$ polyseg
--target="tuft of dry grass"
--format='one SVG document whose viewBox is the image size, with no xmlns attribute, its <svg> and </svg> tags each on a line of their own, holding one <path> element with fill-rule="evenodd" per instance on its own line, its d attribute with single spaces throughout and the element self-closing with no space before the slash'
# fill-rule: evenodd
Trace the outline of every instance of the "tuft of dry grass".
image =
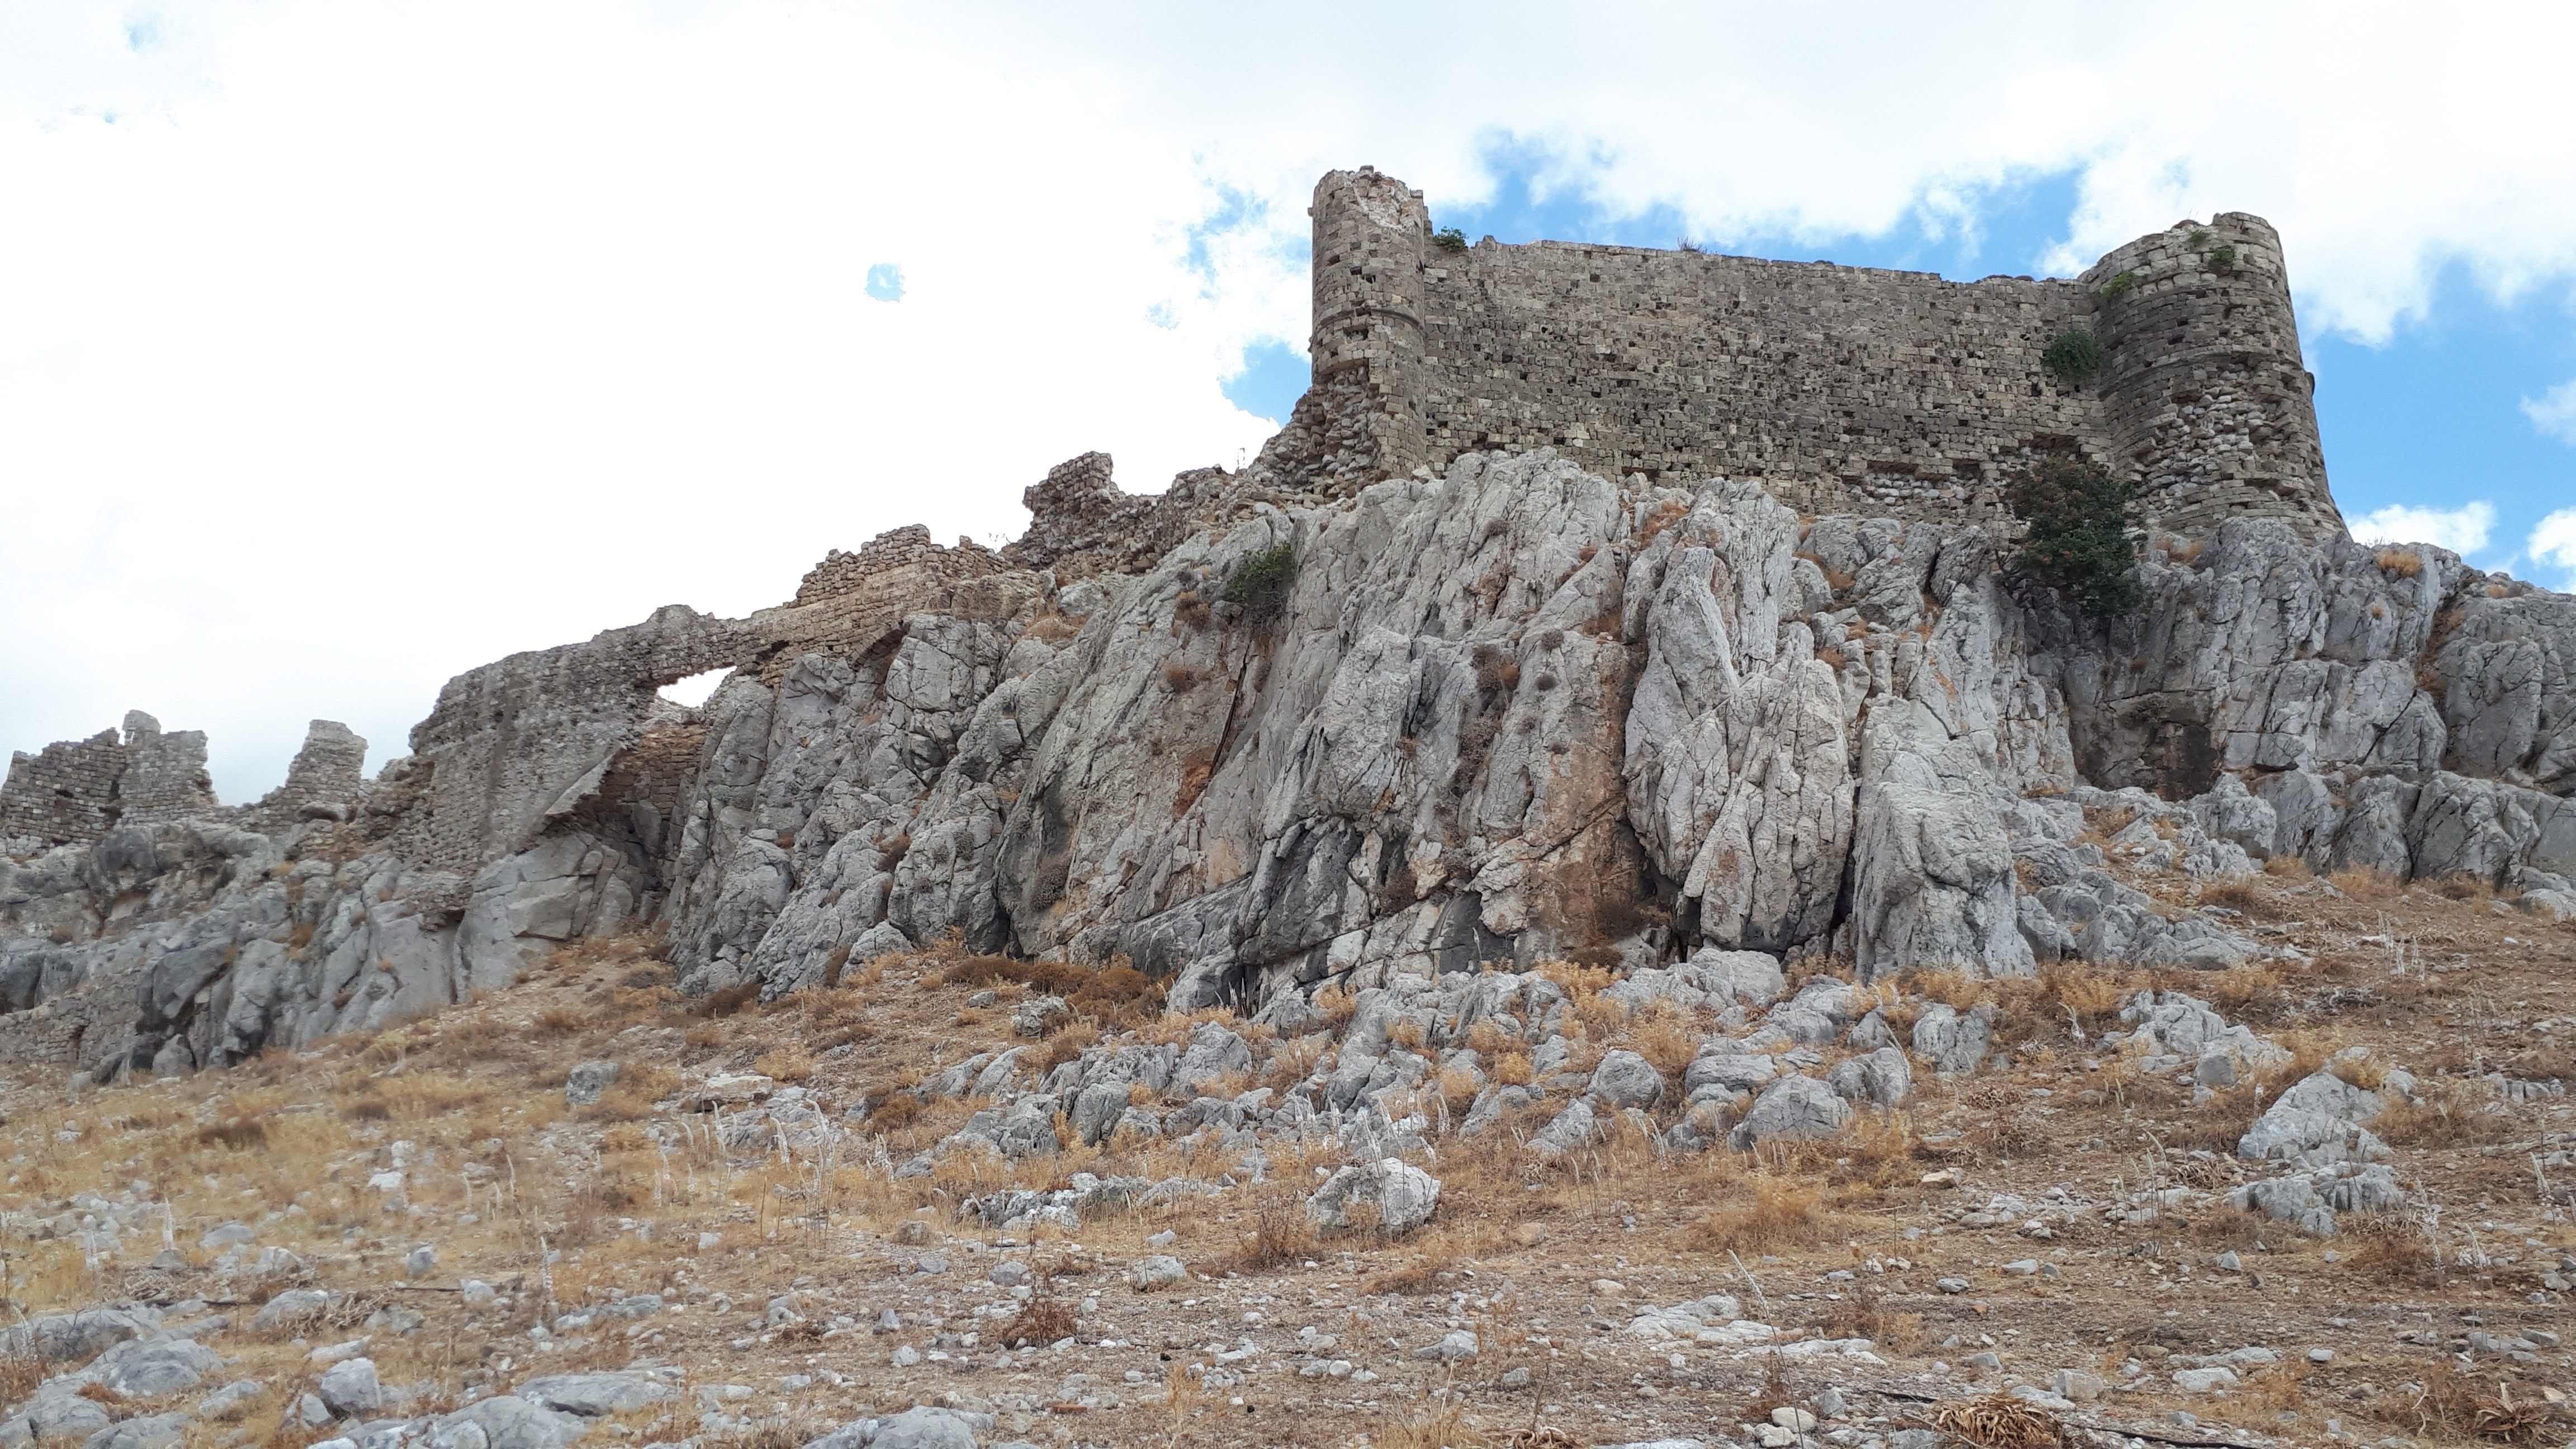
<svg viewBox="0 0 2576 1449">
<path fill-rule="evenodd" d="M 1248 1229 L 1238 1250 L 1226 1260 L 1226 1268 L 1238 1272 L 1256 1272 L 1300 1261 L 1314 1252 L 1317 1240 L 1315 1225 L 1306 1212 L 1303 1197 L 1292 1184 L 1266 1184 L 1253 1198 Z"/>
<path fill-rule="evenodd" d="M 2565 1413 L 2530 1389 L 2517 1401 L 2510 1382 L 2496 1381 L 2491 1395 L 2488 1380 L 2464 1371 L 2447 1359 L 2437 1359 L 2428 1367 L 2420 1384 L 2406 1394 L 2385 1396 L 2378 1411 L 2381 1417 L 2427 1439 L 2522 1444 L 2552 1443 L 2564 1438 L 2571 1423 Z"/>
<path fill-rule="evenodd" d="M 1669 1003 L 1656 1003 L 1630 1032 L 1633 1049 L 1668 1080 L 1676 1078 L 1697 1055 L 1701 1035 L 1693 1023 Z"/>
<path fill-rule="evenodd" d="M 2221 906 L 2241 910 L 2256 907 L 2260 902 L 2261 896 L 2253 876 L 2232 876 L 2202 886 L 2199 896 L 2200 904 Z"/>
<path fill-rule="evenodd" d="M 2060 1449 L 2068 1442 L 2065 1426 L 2052 1415 L 2007 1391 L 1978 1397 L 1940 1401 L 1925 1408 L 1924 1420 L 1944 1433 L 1984 1449 Z"/>
<path fill-rule="evenodd" d="M 2422 556 L 2411 550 L 2392 548 L 2382 548 L 2375 551 L 2374 558 L 2376 565 L 2383 571 L 2398 577 L 2412 578 L 2421 574 L 2424 566 Z"/>
<path fill-rule="evenodd" d="M 2360 1276 L 2423 1287 L 2437 1287 L 2443 1283 L 2443 1270 L 2434 1246 L 2417 1223 L 2394 1217 L 2365 1218 L 2339 1226 L 2339 1236 L 2352 1244 L 2344 1256 L 2348 1271 Z"/>
<path fill-rule="evenodd" d="M 235 1116 L 226 1118 L 199 1128 L 195 1135 L 197 1142 L 203 1145 L 235 1150 L 245 1150 L 265 1146 L 270 1138 L 265 1123 L 255 1118 Z"/>
<path fill-rule="evenodd" d="M 31 1398 L 46 1375 L 44 1363 L 33 1352 L 0 1353 L 0 1402 L 15 1404 Z"/>
<path fill-rule="evenodd" d="M 2303 857 L 2289 854 L 2275 854 L 2264 861 L 2263 870 L 2267 876 L 2280 879 L 2305 880 L 2313 877 L 2313 871 Z"/>
<path fill-rule="evenodd" d="M 2394 1103 L 2369 1122 L 2370 1131 L 2393 1145 L 2420 1147 L 2491 1144 L 2503 1140 L 2512 1133 L 2513 1122 L 2489 1092 L 2454 1079 L 2437 1079 L 2422 1084 L 2419 1101 Z"/>
<path fill-rule="evenodd" d="M 1830 1222 L 1821 1208 L 1821 1192 L 1816 1186 L 1764 1173 L 1747 1176 L 1748 1196 L 1733 1205 L 1713 1209 L 1694 1225 L 1697 1238 L 1712 1251 L 1758 1252 L 1812 1243 L 1824 1237 Z"/>
<path fill-rule="evenodd" d="M 1078 1328 L 1074 1312 L 1059 1299 L 1042 1292 L 1030 1299 L 999 1335 L 999 1341 L 1006 1347 L 1050 1345 L 1075 1335 Z"/>
<path fill-rule="evenodd" d="M 1496 1449 L 1508 1441 L 1496 1437 L 1454 1405 L 1402 1411 L 1380 1422 L 1367 1441 L 1377 1449 Z"/>
<path fill-rule="evenodd" d="M 2364 866 L 2348 866 L 2331 873 L 2327 878 L 2329 883 L 2346 896 L 2356 901 L 2367 902 L 2386 901 L 2402 894 L 2405 882 L 2390 873 Z"/>
<path fill-rule="evenodd" d="M 550 1006 L 539 1012 L 532 1024 L 539 1033 L 558 1036 L 579 1034 L 591 1025 L 594 1019 L 591 1015 L 569 1006 Z"/>
</svg>

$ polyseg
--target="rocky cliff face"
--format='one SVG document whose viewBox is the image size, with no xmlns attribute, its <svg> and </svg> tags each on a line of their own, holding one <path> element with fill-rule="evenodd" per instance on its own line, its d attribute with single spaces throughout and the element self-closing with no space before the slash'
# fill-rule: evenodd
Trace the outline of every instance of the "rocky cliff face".
<svg viewBox="0 0 2576 1449">
<path fill-rule="evenodd" d="M 2251 519 L 2146 554 L 2147 605 L 2130 618 L 2087 620 L 2008 574 L 2001 542 L 1975 526 L 1797 514 L 1752 482 L 1683 489 L 1607 481 L 1545 451 L 1460 457 L 1444 476 L 1388 480 L 1341 497 L 1263 492 L 1213 473 L 1155 501 L 1117 494 L 1103 459 L 1076 460 L 1032 492 L 1032 540 L 998 556 L 905 531 L 819 567 L 792 603 L 740 621 L 669 608 L 630 630 L 484 667 L 452 683 L 405 758 L 360 782 L 346 730 L 320 724 L 286 791 L 245 810 L 53 812 L 0 857 L 0 1050 L 95 1072 L 184 1070 L 425 1012 L 498 985 L 565 941 L 649 929 L 695 992 L 753 982 L 768 996 L 835 978 L 850 961 L 954 931 L 979 950 L 1133 963 L 1172 980 L 1173 1004 L 1265 1004 L 1315 981 L 1565 956 L 1642 968 L 1709 947 L 1845 959 L 1862 980 L 1918 967 L 2018 973 L 2051 956 L 2220 962 L 2243 948 L 2210 919 L 2165 920 L 2107 877 L 2075 804 L 2123 791 L 2134 821 L 2112 845 L 2216 877 L 2280 854 L 2407 875 L 2469 874 L 2534 895 L 2576 890 L 2576 600 L 2469 569 L 2439 549 L 2373 550 Z M 1226 602 L 1238 566 L 1285 547 L 1297 570 L 1272 607 Z M 658 699 L 660 683 L 718 666 L 734 675 L 695 711 Z"/>
</svg>

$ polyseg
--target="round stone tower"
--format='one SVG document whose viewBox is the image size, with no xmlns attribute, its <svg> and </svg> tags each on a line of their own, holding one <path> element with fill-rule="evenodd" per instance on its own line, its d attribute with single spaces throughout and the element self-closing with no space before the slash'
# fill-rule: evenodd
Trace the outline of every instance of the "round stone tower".
<svg viewBox="0 0 2576 1449">
<path fill-rule="evenodd" d="M 2228 212 L 2207 224 L 2185 221 L 2115 249 L 2079 278 L 2098 300 L 2094 326 L 2106 356 L 2099 387 L 2112 444 L 2138 480 L 2149 524 L 2174 533 L 2203 534 L 2230 516 L 2281 516 L 2309 534 L 2340 534 L 2344 526 L 2329 492 L 2312 400 L 2314 380 L 2304 367 L 2279 236 L 2267 222 L 2251 214 Z"/>
<path fill-rule="evenodd" d="M 1426 458 L 1421 371 L 1425 342 L 1422 314 L 1424 253 L 1429 243 L 1429 219 L 1420 192 L 1365 165 L 1355 171 L 1332 171 L 1319 180 L 1310 212 L 1313 228 L 1313 319 L 1310 346 L 1313 388 L 1336 398 L 1335 421 L 1358 435 L 1333 443 L 1365 458 L 1367 471 L 1377 476 L 1403 475 Z"/>
</svg>

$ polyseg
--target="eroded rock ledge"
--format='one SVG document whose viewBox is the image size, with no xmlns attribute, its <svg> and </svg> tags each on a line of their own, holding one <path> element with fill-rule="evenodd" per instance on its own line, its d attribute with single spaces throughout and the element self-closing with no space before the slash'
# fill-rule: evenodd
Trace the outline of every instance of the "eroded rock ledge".
<svg viewBox="0 0 2576 1449">
<path fill-rule="evenodd" d="M 1210 471 L 1152 499 L 1120 495 L 1093 454 L 1031 489 L 1032 535 L 999 555 L 906 529 L 824 561 L 789 604 L 737 621 L 667 607 L 642 624 L 460 675 L 400 760 L 360 781 L 355 736 L 322 722 L 284 790 L 251 808 L 185 799 L 186 767 L 119 765 L 111 738 L 66 748 L 106 779 L 180 779 L 137 813 L 35 791 L 56 752 L 14 766 L 0 887 L 0 1050 L 93 1071 L 181 1070 L 417 1014 L 498 984 L 567 940 L 655 930 L 689 990 L 795 991 L 883 950 L 956 932 L 978 950 L 1133 963 L 1173 979 L 1173 1003 L 1261 1005 L 1299 985 L 1564 956 L 1641 969 L 1711 948 L 1847 958 L 1863 980 L 1919 966 L 2016 973 L 2057 952 L 2188 953 L 2191 934 L 2087 883 L 2062 802 L 2123 790 L 2177 867 L 2215 877 L 2280 854 L 2407 875 L 2469 874 L 2546 903 L 2576 875 L 2576 601 L 2471 569 L 2440 549 L 2374 550 L 2250 518 L 2150 547 L 2137 615 L 2089 621 L 2004 572 L 2004 545 L 1978 526 L 1796 513 L 1753 481 L 1675 488 L 1602 479 L 1547 451 L 1459 457 L 1444 476 L 1389 480 L 1338 497 Z M 1285 545 L 1298 572 L 1276 616 L 1255 622 L 1222 595 L 1242 559 Z M 734 674 L 695 711 L 658 699 L 661 683 L 716 667 Z M 153 761 L 189 744 L 152 728 Z"/>
</svg>

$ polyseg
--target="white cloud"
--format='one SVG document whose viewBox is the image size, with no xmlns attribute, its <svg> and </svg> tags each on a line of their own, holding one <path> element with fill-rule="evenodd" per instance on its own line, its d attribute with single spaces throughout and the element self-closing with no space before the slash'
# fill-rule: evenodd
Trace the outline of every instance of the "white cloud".
<svg viewBox="0 0 2576 1449">
<path fill-rule="evenodd" d="M 2480 499 L 2449 510 L 2393 504 L 2371 512 L 2350 523 L 2350 531 L 2358 542 L 2377 544 L 2428 543 L 2464 556 L 2485 550 L 2497 512 L 2491 504 Z"/>
<path fill-rule="evenodd" d="M 1628 211 L 1674 206 L 1699 238 L 1872 232 L 1914 213 L 1973 228 L 1963 199 L 2012 177 L 2081 168 L 2072 258 L 2217 208 L 2262 212 L 2283 229 L 2307 322 L 2381 338 L 2455 258 L 2500 290 L 2576 271 L 2576 158 L 2556 111 L 2576 10 L 2544 6 L 2433 25 L 2355 20 L 2346 6 L 2179 3 L 2146 27 L 2124 12 L 2021 4 L 1885 8 L 1864 24 L 1776 5 L 1660 7 L 1581 27 L 1541 0 L 1399 6 L 1313 0 L 1292 19 L 1246 7 L 675 0 L 54 2 L 0 7 L 0 477 L 8 480 L 0 559 L 12 610 L 0 637 L 0 748 L 95 732 L 135 705 L 209 734 L 229 799 L 274 784 L 308 716 L 344 717 L 389 755 L 448 674 L 507 652 L 582 637 L 676 600 L 733 613 L 778 600 L 819 552 L 916 520 L 944 535 L 1016 533 L 1019 490 L 1070 454 L 1107 447 L 1131 489 L 1256 446 L 1268 430 L 1218 391 L 1248 342 L 1305 335 L 1304 203 L 1320 170 L 1372 161 L 1449 204 L 1477 200 L 1498 138 L 1554 156 L 1546 177 Z M 900 266 L 900 302 L 869 296 L 877 265 Z M 1923 76 L 1978 104 L 1927 104 Z"/>
<path fill-rule="evenodd" d="M 2550 389 L 2541 399 L 2523 398 L 2520 405 L 2522 409 L 2540 431 L 2576 447 L 2576 378 Z"/>
<path fill-rule="evenodd" d="M 2527 540 L 2526 550 L 2535 561 L 2553 565 L 2564 572 L 2559 587 L 2576 592 L 2576 508 L 2555 510 L 2543 518 Z"/>
</svg>

